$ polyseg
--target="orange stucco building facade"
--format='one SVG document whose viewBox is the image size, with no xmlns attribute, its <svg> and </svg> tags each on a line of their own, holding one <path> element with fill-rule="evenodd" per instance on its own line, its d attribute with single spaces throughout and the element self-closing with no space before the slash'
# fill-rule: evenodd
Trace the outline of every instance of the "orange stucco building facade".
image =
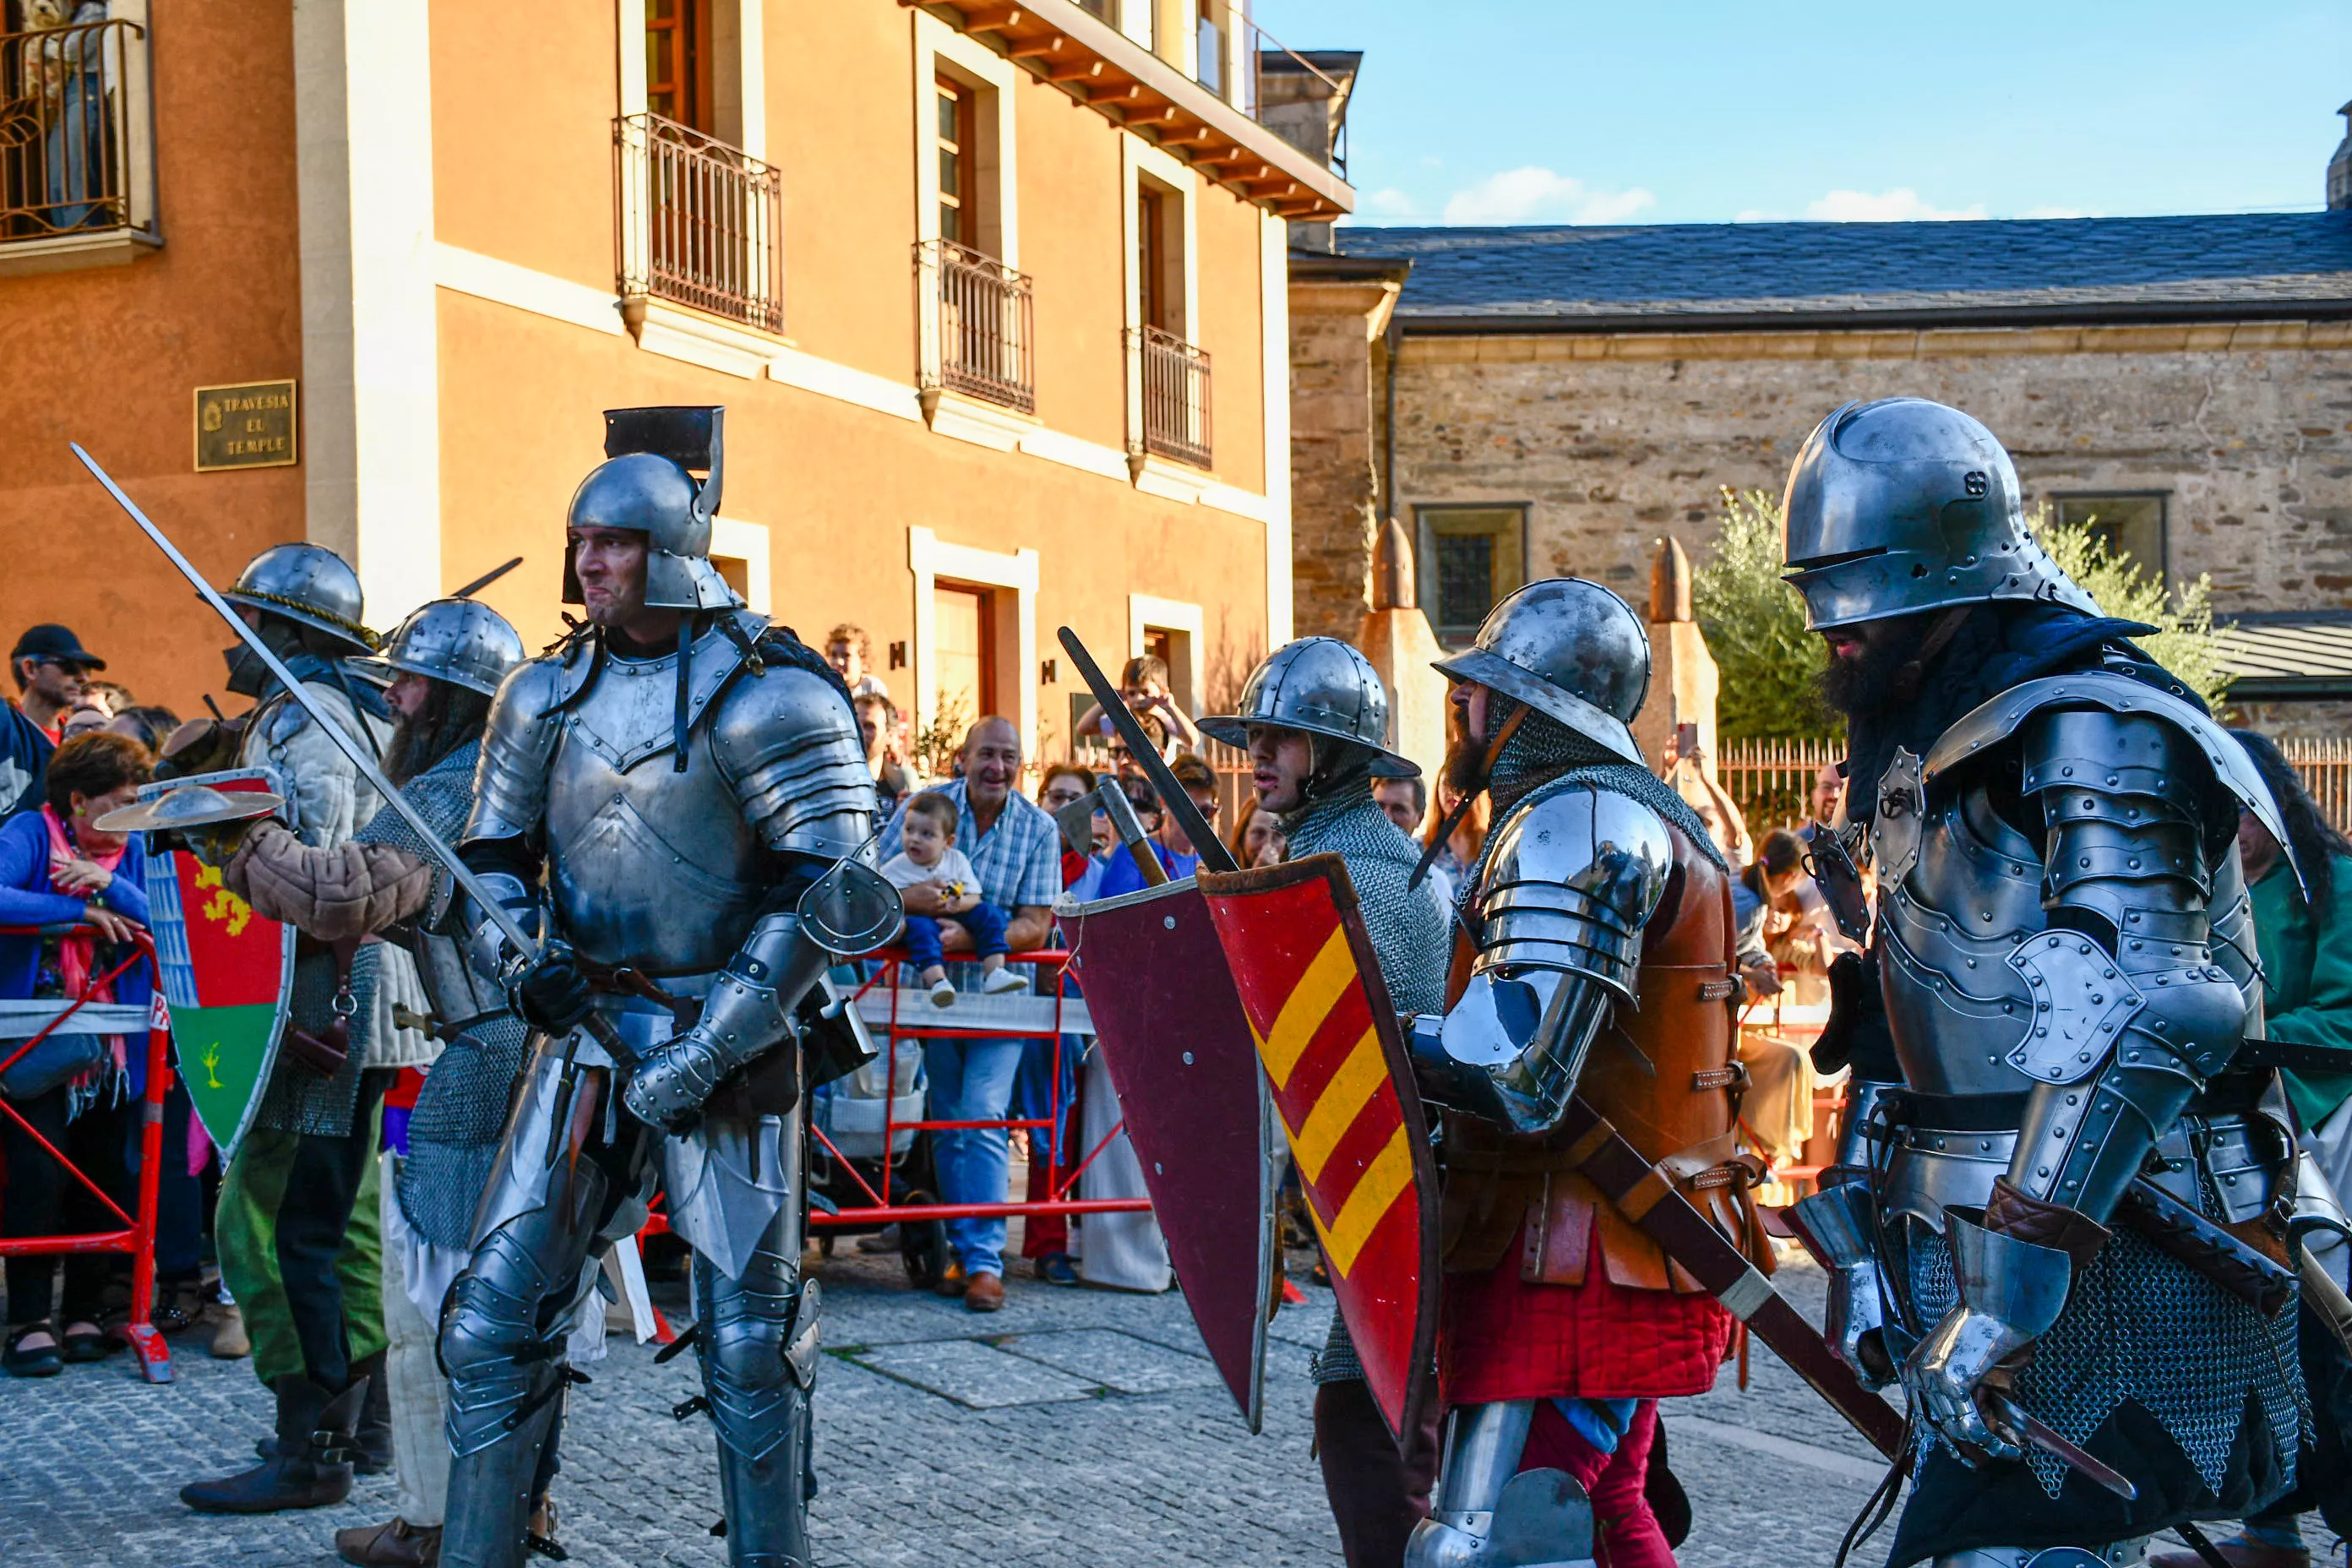
<svg viewBox="0 0 2352 1568">
<path fill-rule="evenodd" d="M 976 709 L 1016 717 L 1039 756 L 1065 750 L 1076 680 L 1052 634 L 1069 624 L 1107 660 L 1149 647 L 1170 654 L 1180 694 L 1198 709 L 1290 632 L 1286 222 L 1345 210 L 1346 184 L 1251 118 L 1255 47 L 1241 10 L 1143 0 L 963 8 L 880 0 L 523 0 L 491 7 L 449 0 L 116 0 L 105 100 L 121 123 L 97 216 L 25 164 L 0 195 L 0 300 L 16 344 L 0 395 L 0 537 L 7 546 L 5 634 L 38 619 L 67 621 L 140 698 L 191 710 L 219 684 L 221 633 L 67 452 L 79 439 L 218 581 L 269 542 L 305 538 L 340 549 L 360 570 L 375 626 L 518 554 L 525 563 L 483 594 L 535 644 L 557 634 L 564 505 L 602 451 L 602 409 L 653 403 L 726 405 L 727 475 L 714 554 L 747 600 L 816 640 L 837 620 L 869 631 L 875 668 L 917 728 Z M 299 384 L 298 462 L 197 471 L 196 388 L 293 380 Z"/>
</svg>

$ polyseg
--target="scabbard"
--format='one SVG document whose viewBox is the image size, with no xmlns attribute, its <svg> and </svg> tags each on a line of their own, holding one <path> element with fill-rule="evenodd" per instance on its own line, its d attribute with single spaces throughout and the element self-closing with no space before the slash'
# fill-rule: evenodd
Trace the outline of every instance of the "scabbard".
<svg viewBox="0 0 2352 1568">
<path fill-rule="evenodd" d="M 2114 1216 L 2172 1258 L 2256 1309 L 2267 1319 L 2275 1319 L 2294 1300 L 2294 1274 L 2143 1176 L 2137 1178 L 2125 1192 Z"/>
<path fill-rule="evenodd" d="M 1905 1420 L 1894 1408 L 1864 1386 L 1818 1331 L 1674 1185 L 1672 1176 L 1648 1161 L 1605 1119 L 1581 1100 L 1572 1100 L 1560 1131 L 1570 1141 L 1569 1158 L 1627 1217 L 1769 1347 L 1881 1452 L 1892 1458 L 1904 1448 Z"/>
</svg>

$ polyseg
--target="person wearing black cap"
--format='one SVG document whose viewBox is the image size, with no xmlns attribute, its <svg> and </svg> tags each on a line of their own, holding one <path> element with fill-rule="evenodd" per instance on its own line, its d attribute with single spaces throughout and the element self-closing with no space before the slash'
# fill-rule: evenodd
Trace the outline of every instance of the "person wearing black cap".
<svg viewBox="0 0 2352 1568">
<path fill-rule="evenodd" d="M 47 764 L 58 742 L 58 728 L 64 717 L 83 699 L 89 672 L 105 668 L 105 662 L 81 647 L 75 633 L 60 624 L 39 624 L 26 630 L 11 652 L 10 662 L 18 694 L 0 716 L 0 818 L 39 806 Z"/>
</svg>

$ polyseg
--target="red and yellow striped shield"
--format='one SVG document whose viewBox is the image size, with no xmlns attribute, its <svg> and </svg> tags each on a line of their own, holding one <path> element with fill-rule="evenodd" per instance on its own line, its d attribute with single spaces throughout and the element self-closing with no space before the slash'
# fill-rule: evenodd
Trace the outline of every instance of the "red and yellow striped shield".
<svg viewBox="0 0 2352 1568">
<path fill-rule="evenodd" d="M 1395 1013 L 1339 858 L 1320 854 L 1275 868 L 1199 878 L 1281 1118 L 1347 1325 L 1376 1402 L 1394 1433 L 1411 1431 L 1428 1395 L 1436 1322 L 1438 1194 L 1423 1113 L 1403 1049 Z"/>
</svg>

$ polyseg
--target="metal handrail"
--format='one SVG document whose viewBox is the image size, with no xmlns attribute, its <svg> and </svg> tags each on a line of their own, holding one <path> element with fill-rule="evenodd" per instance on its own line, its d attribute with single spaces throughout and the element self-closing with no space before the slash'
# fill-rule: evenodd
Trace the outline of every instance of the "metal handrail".
<svg viewBox="0 0 2352 1568">
<path fill-rule="evenodd" d="M 921 241 L 917 247 L 917 268 L 937 273 L 939 384 L 1026 413 L 1034 413 L 1033 279 L 993 258 L 943 238 Z"/>
<path fill-rule="evenodd" d="M 1129 330 L 1141 360 L 1142 442 L 1144 451 L 1200 468 L 1210 468 L 1212 460 L 1211 391 L 1211 355 L 1176 334 L 1156 327 L 1145 326 Z"/>
<path fill-rule="evenodd" d="M 128 19 L 110 20 L 0 35 L 0 243 L 132 226 L 129 148 L 131 128 L 126 84 L 130 49 L 144 46 L 144 28 Z"/>
<path fill-rule="evenodd" d="M 624 298 L 662 298 L 777 334 L 783 331 L 782 261 L 782 177 L 779 170 L 742 150 L 649 111 L 614 120 L 618 290 Z"/>
</svg>

